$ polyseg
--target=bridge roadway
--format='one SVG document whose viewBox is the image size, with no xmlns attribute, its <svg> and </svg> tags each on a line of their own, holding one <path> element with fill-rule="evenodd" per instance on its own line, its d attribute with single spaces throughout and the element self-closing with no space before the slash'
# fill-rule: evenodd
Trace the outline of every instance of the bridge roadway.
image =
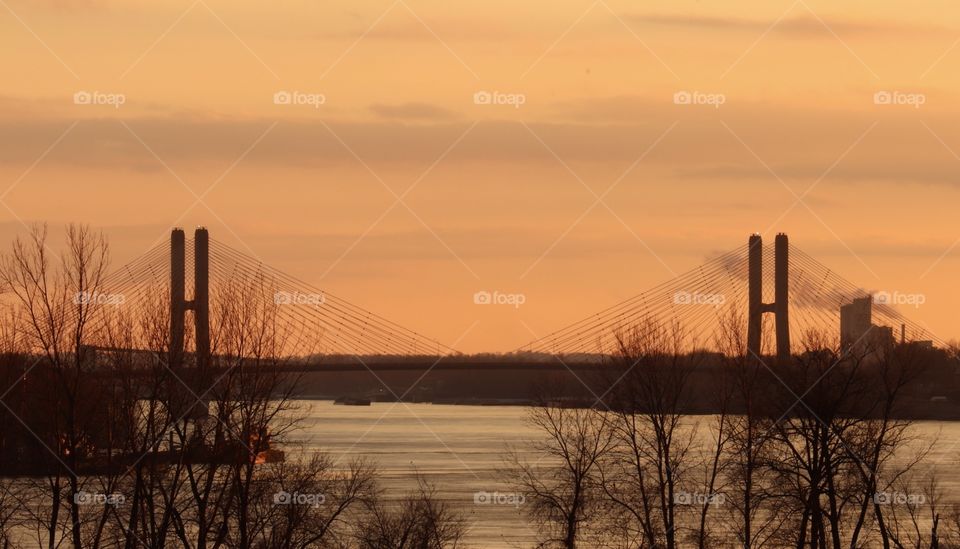
<svg viewBox="0 0 960 549">
<path fill-rule="evenodd" d="M 294 371 L 316 372 L 355 371 L 445 371 L 449 370 L 496 371 L 561 371 L 572 370 L 594 371 L 606 367 L 598 362 L 569 361 L 554 357 L 538 360 L 533 360 L 522 358 L 506 358 L 494 360 L 453 357 L 416 357 L 395 359 L 375 357 L 346 357 L 335 360 L 323 360 L 301 365 L 291 365 L 284 368 Z"/>
<path fill-rule="evenodd" d="M 288 371 L 313 372 L 387 371 L 466 370 L 520 371 L 527 370 L 545 371 L 582 370 L 598 370 L 610 367 L 609 363 L 595 356 L 588 360 L 550 355 L 542 355 L 537 359 L 507 356 L 495 359 L 458 355 L 397 357 L 366 355 L 329 355 L 323 358 L 308 360 L 305 364 L 295 360 L 282 367 Z M 88 347 L 98 353 L 131 352 L 137 355 L 153 356 L 155 351 L 121 349 L 110 347 L 93 346 Z M 213 356 L 211 363 L 216 365 L 217 359 Z M 193 355 L 189 351 L 185 357 Z"/>
</svg>

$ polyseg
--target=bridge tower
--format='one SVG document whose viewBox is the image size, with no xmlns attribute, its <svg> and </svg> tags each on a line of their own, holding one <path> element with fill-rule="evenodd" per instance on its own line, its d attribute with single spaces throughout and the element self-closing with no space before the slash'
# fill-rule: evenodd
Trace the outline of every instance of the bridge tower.
<svg viewBox="0 0 960 549">
<path fill-rule="evenodd" d="M 194 295 L 192 300 L 186 300 L 185 281 L 185 237 L 183 229 L 175 228 L 171 234 L 170 316 L 170 340 L 169 363 L 170 368 L 179 375 L 184 365 L 184 346 L 186 326 L 186 311 L 192 309 L 195 333 L 195 371 L 187 377 L 196 381 L 203 379 L 210 361 L 209 310 L 209 236 L 206 228 L 196 228 L 194 240 Z M 206 417 L 207 412 L 205 402 L 200 402 L 188 413 L 191 420 Z M 193 400 L 189 394 L 186 399 Z"/>
<path fill-rule="evenodd" d="M 785 362 L 791 358 L 790 345 L 788 307 L 789 242 L 786 234 L 781 233 L 776 236 L 774 270 L 775 299 L 773 303 L 763 303 L 763 247 L 761 235 L 757 234 L 750 236 L 748 247 L 748 311 L 747 344 L 748 354 L 755 358 L 761 357 L 762 314 L 770 312 L 774 314 L 777 352 L 778 361 Z"/>
</svg>

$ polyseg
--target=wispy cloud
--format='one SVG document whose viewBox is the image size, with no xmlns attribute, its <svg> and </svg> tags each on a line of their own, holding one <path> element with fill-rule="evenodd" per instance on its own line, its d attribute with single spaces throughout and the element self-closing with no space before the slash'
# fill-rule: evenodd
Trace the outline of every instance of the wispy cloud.
<svg viewBox="0 0 960 549">
<path fill-rule="evenodd" d="M 627 17 L 630 21 L 643 24 L 713 31 L 742 31 L 754 33 L 765 32 L 771 25 L 770 20 L 702 15 L 654 14 L 634 14 Z M 929 25 L 920 25 L 889 21 L 849 20 L 828 18 L 823 19 L 834 32 L 843 35 L 870 35 L 887 36 L 891 34 L 928 34 L 932 32 L 949 32 L 948 28 Z M 783 19 L 770 30 L 771 34 L 789 35 L 795 37 L 805 38 L 832 37 L 831 33 L 820 20 L 810 14 L 799 14 Z"/>
<path fill-rule="evenodd" d="M 375 104 L 370 106 L 370 110 L 382 118 L 389 119 L 419 121 L 430 120 L 428 121 L 449 120 L 457 117 L 457 114 L 450 110 L 432 104 L 417 102 L 409 102 L 397 104 Z"/>
</svg>

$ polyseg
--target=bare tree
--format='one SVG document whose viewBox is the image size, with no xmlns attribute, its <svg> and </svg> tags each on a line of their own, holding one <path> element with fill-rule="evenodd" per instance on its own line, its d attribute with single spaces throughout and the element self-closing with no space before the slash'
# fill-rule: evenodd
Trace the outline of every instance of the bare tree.
<svg viewBox="0 0 960 549">
<path fill-rule="evenodd" d="M 454 549 L 459 546 L 462 539 L 466 532 L 466 521 L 446 504 L 438 500 L 435 489 L 420 476 L 418 491 L 409 495 L 393 505 L 380 499 L 373 499 L 369 501 L 366 514 L 359 519 L 355 534 L 356 545 L 358 549 Z"/>
<path fill-rule="evenodd" d="M 929 452 L 929 448 L 918 453 L 914 458 L 897 460 L 895 455 L 903 449 L 909 438 L 909 430 L 913 422 L 903 418 L 902 404 L 907 390 L 923 372 L 925 363 L 924 350 L 913 344 L 895 344 L 888 342 L 878 349 L 870 375 L 872 394 L 869 407 L 861 411 L 866 420 L 862 430 L 862 459 L 857 470 L 861 476 L 862 494 L 860 498 L 858 515 L 854 523 L 851 535 L 851 546 L 856 544 L 869 518 L 868 511 L 872 511 L 883 546 L 888 549 L 891 542 L 883 510 L 876 496 L 882 487 L 898 481 L 900 477 L 910 472 Z"/>
<path fill-rule="evenodd" d="M 258 470 L 249 513 L 249 529 L 252 546 L 273 549 L 305 549 L 315 547 L 342 547 L 349 544 L 353 535 L 352 525 L 361 520 L 363 510 L 375 498 L 376 484 L 376 471 L 370 462 L 363 459 L 352 460 L 344 469 L 338 469 L 334 461 L 326 454 L 317 453 L 306 459 L 294 459 L 268 464 Z"/>
<path fill-rule="evenodd" d="M 61 506 L 65 506 L 69 514 L 69 534 L 74 547 L 84 546 L 81 507 L 83 500 L 81 470 L 100 436 L 104 417 L 101 405 L 105 397 L 93 379 L 88 343 L 96 336 L 96 314 L 104 305 L 101 299 L 101 285 L 108 262 L 108 247 L 104 237 L 86 227 L 69 225 L 66 232 L 66 249 L 57 257 L 48 246 L 46 226 L 34 226 L 26 239 L 16 238 L 11 251 L 0 260 L 0 282 L 13 296 L 23 315 L 23 336 L 27 339 L 30 352 L 38 354 L 37 362 L 28 369 L 47 386 L 38 395 L 46 398 L 33 403 L 43 406 L 44 414 L 32 417 L 24 426 L 49 453 L 43 460 L 43 468 L 50 471 L 47 481 L 51 497 L 47 544 L 52 549 L 58 542 Z"/>
<path fill-rule="evenodd" d="M 800 518 L 795 522 L 793 542 L 798 549 L 803 547 L 839 549 L 850 544 L 849 535 L 863 505 L 865 490 L 863 485 L 864 469 L 869 467 L 864 458 L 876 436 L 868 417 L 875 396 L 871 389 L 871 363 L 876 359 L 871 345 L 854 346 L 841 350 L 822 333 L 810 332 L 805 337 L 805 350 L 786 368 L 780 368 L 777 387 L 782 405 L 773 411 L 777 418 L 772 429 L 775 446 L 767 464 L 775 476 L 774 483 L 780 494 L 778 503 Z"/>
<path fill-rule="evenodd" d="M 772 500 L 768 470 L 764 465 L 770 458 L 771 427 L 774 419 L 769 414 L 771 389 L 776 381 L 761 357 L 751 356 L 746 348 L 745 318 L 734 309 L 720 318 L 720 328 L 717 338 L 717 350 L 722 354 L 719 374 L 721 387 L 730 399 L 730 413 L 724 414 L 721 421 L 725 422 L 727 434 L 723 453 L 725 484 L 725 502 L 731 518 L 723 527 L 732 534 L 738 545 L 748 549 L 767 547 L 774 544 L 784 520 L 784 515 Z"/>
<path fill-rule="evenodd" d="M 687 472 L 692 467 L 695 430 L 683 424 L 689 402 L 688 381 L 702 357 L 686 352 L 685 337 L 679 326 L 667 326 L 648 320 L 618 335 L 619 352 L 616 358 L 620 380 L 612 389 L 612 410 L 606 422 L 614 443 L 603 461 L 600 470 L 603 490 L 607 498 L 621 514 L 627 529 L 626 539 L 643 540 L 640 546 L 675 548 L 678 543 L 677 507 L 688 503 L 687 498 L 697 490 L 685 485 Z"/>
<path fill-rule="evenodd" d="M 529 421 L 545 438 L 532 442 L 532 451 L 539 458 L 532 462 L 516 451 L 509 454 L 511 480 L 525 498 L 525 509 L 538 526 L 541 538 L 539 547 L 560 547 L 574 549 L 590 537 L 589 526 L 596 520 L 601 509 L 599 478 L 599 461 L 612 446 L 612 437 L 603 417 L 592 409 L 568 407 L 566 403 L 546 400 L 530 410 Z"/>
</svg>

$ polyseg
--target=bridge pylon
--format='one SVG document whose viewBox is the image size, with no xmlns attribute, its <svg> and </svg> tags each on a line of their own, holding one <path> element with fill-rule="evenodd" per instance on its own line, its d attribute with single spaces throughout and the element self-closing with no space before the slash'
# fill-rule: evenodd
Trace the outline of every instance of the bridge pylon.
<svg viewBox="0 0 960 549">
<path fill-rule="evenodd" d="M 191 300 L 186 300 L 185 279 L 185 237 L 183 229 L 175 228 L 171 234 L 170 315 L 170 334 L 169 367 L 179 376 L 185 373 L 184 366 L 186 322 L 186 310 L 192 310 L 195 335 L 195 367 L 186 378 L 194 381 L 192 389 L 201 396 L 206 390 L 196 391 L 202 384 L 195 383 L 205 379 L 210 358 L 209 311 L 209 236 L 206 228 L 196 228 L 194 240 L 194 294 Z M 184 410 L 186 419 L 202 419 L 208 415 L 208 404 L 206 400 L 191 404 L 197 397 L 187 394 L 182 397 L 189 402 L 190 411 Z"/>
<path fill-rule="evenodd" d="M 748 307 L 747 346 L 748 354 L 754 359 L 761 358 L 762 318 L 763 313 L 773 313 L 775 317 L 775 330 L 778 361 L 785 363 L 791 359 L 788 303 L 789 293 L 789 242 L 786 234 L 781 233 L 776 236 L 775 243 L 774 278 L 774 303 L 763 303 L 763 247 L 762 238 L 758 233 L 749 237 L 748 250 Z"/>
</svg>

